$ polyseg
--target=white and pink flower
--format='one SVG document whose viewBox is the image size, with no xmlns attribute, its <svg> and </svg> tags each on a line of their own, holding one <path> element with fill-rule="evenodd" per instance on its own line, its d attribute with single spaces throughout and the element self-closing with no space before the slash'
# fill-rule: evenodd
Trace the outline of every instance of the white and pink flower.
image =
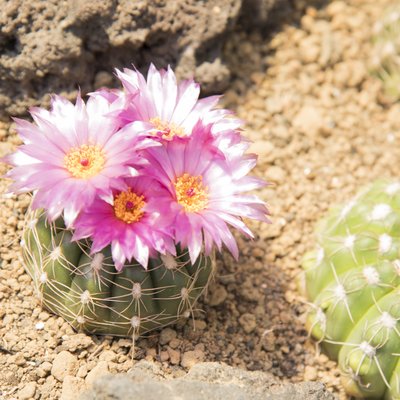
<svg viewBox="0 0 400 400">
<path fill-rule="evenodd" d="M 230 137 L 240 136 L 238 130 L 243 122 L 236 118 L 230 110 L 216 108 L 220 96 L 212 96 L 200 99 L 200 88 L 199 84 L 190 79 L 177 83 L 176 76 L 170 67 L 165 70 L 158 70 L 151 63 L 146 79 L 140 72 L 131 69 L 117 70 L 117 75 L 125 89 L 125 95 L 130 97 L 127 107 L 118 115 L 124 123 L 134 122 L 133 127 L 140 132 L 146 131 L 149 135 L 168 141 L 172 140 L 176 137 L 183 138 L 191 135 L 193 128 L 200 118 L 204 124 L 212 124 L 211 133 L 215 136 L 222 135 Z"/>
<path fill-rule="evenodd" d="M 51 112 L 41 108 L 34 108 L 30 111 L 35 123 L 31 123 L 20 119 L 15 119 L 17 130 L 24 144 L 19 147 L 16 152 L 6 157 L 5 161 L 15 167 L 6 175 L 14 181 L 10 188 L 12 193 L 35 192 L 32 204 L 33 209 L 44 208 L 50 220 L 54 220 L 62 214 L 67 226 L 71 227 L 79 213 L 89 207 L 98 195 L 109 195 L 113 188 L 121 188 L 121 178 L 138 174 L 135 167 L 143 162 L 138 153 L 139 149 L 158 144 L 129 130 L 129 126 L 119 129 L 118 120 L 107 115 L 110 111 L 110 104 L 103 96 L 91 96 L 86 105 L 78 95 L 75 105 L 61 97 L 55 96 L 52 100 Z"/>
<path fill-rule="evenodd" d="M 150 257 L 156 257 L 158 252 L 162 254 L 170 253 L 175 254 L 175 247 L 172 237 L 172 219 L 167 191 L 156 181 L 146 176 L 125 179 L 126 189 L 122 191 L 114 190 L 112 198 L 109 202 L 97 197 L 93 204 L 82 212 L 76 221 L 73 239 L 77 240 L 89 237 L 92 241 L 91 252 L 95 254 L 110 244 L 115 265 L 118 272 L 122 269 L 126 261 L 131 262 L 133 258 L 146 268 Z"/>
<path fill-rule="evenodd" d="M 162 146 L 147 149 L 145 153 L 149 163 L 145 173 L 152 176 L 169 190 L 171 205 L 171 212 L 174 217 L 173 230 L 176 243 L 188 248 L 192 264 L 204 249 L 206 255 L 211 254 L 214 243 L 220 251 L 223 242 L 235 258 L 239 258 L 236 241 L 231 232 L 228 225 L 238 229 L 248 236 L 253 237 L 251 232 L 242 220 L 243 217 L 269 222 L 268 217 L 269 213 L 263 201 L 256 196 L 244 193 L 265 186 L 264 181 L 254 177 L 247 176 L 248 172 L 256 165 L 256 155 L 232 158 L 229 162 L 218 155 L 212 142 L 206 139 L 210 136 L 211 125 L 203 125 L 200 120 L 194 128 L 190 140 L 177 140 L 166 143 Z"/>
</svg>

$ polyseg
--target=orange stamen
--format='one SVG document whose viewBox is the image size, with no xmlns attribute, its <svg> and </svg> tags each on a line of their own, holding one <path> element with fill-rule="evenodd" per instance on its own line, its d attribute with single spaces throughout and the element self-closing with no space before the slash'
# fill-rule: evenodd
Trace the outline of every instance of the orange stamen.
<svg viewBox="0 0 400 400">
<path fill-rule="evenodd" d="M 203 185 L 202 176 L 192 176 L 186 173 L 178 178 L 176 180 L 174 184 L 177 200 L 179 204 L 183 206 L 186 212 L 198 212 L 204 210 L 208 205 L 208 188 Z"/>
</svg>

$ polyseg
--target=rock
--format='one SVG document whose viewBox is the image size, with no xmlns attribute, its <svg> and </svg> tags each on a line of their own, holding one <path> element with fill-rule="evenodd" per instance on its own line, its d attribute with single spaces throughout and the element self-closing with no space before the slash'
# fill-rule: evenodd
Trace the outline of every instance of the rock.
<svg viewBox="0 0 400 400">
<path fill-rule="evenodd" d="M 267 169 L 266 174 L 267 180 L 280 184 L 285 181 L 286 174 L 284 170 L 281 167 L 273 165 Z"/>
<path fill-rule="evenodd" d="M 85 349 L 94 344 L 92 339 L 88 335 L 81 333 L 77 334 L 74 334 L 70 336 L 66 336 L 62 344 L 62 347 L 66 350 L 70 352 L 76 352 L 74 351 Z"/>
<path fill-rule="evenodd" d="M 253 314 L 247 313 L 245 313 L 241 315 L 239 319 L 239 322 L 243 329 L 246 333 L 251 333 L 256 327 L 256 318 Z"/>
<path fill-rule="evenodd" d="M 36 390 L 36 382 L 30 382 L 26 384 L 25 384 L 22 389 L 18 392 L 18 399 L 23 400 L 27 400 L 34 397 Z"/>
<path fill-rule="evenodd" d="M 299 111 L 295 117 L 293 121 L 293 126 L 303 133 L 310 135 L 316 134 L 323 128 L 324 124 L 323 114 L 319 108 L 309 105 L 304 105 Z"/>
<path fill-rule="evenodd" d="M 195 350 L 193 351 L 188 351 L 184 353 L 183 353 L 181 361 L 181 366 L 185 368 L 190 368 L 194 366 L 196 364 L 204 360 L 204 352 L 200 350 Z"/>
<path fill-rule="evenodd" d="M 142 361 L 132 369 L 137 371 L 131 375 L 121 374 L 113 376 L 107 376 L 96 382 L 92 389 L 82 394 L 81 400 L 104 400 L 108 399 L 119 400 L 125 399 L 168 400 L 179 398 L 183 400 L 202 400 L 208 398 L 215 400 L 241 400 L 245 399 L 260 400 L 334 400 L 334 396 L 324 388 L 323 384 L 307 382 L 296 384 L 278 382 L 272 375 L 258 371 L 251 372 L 216 363 L 201 363 L 194 366 L 185 376 L 174 379 L 160 379 L 160 371 L 157 367 L 152 368 L 147 362 L 143 369 Z"/>
<path fill-rule="evenodd" d="M 93 385 L 93 384 L 97 379 L 106 375 L 109 373 L 108 362 L 106 361 L 100 361 L 87 375 L 85 379 L 86 384 L 89 386 Z"/>
<path fill-rule="evenodd" d="M 181 357 L 181 353 L 177 350 L 170 348 L 172 347 L 167 347 L 167 351 L 169 355 L 169 359 L 171 364 L 173 365 L 177 365 L 180 363 Z"/>
<path fill-rule="evenodd" d="M 16 355 L 11 358 L 13 359 L 12 361 L 13 363 L 19 366 L 23 366 L 26 362 L 25 358 L 22 353 L 17 353 Z"/>
<path fill-rule="evenodd" d="M 111 350 L 104 350 L 99 356 L 99 360 L 102 361 L 107 361 L 112 362 L 116 361 L 117 357 L 117 354 Z"/>
<path fill-rule="evenodd" d="M 75 400 L 80 397 L 79 396 L 86 388 L 85 382 L 83 379 L 75 377 L 69 375 L 64 378 L 63 382 L 61 395 L 60 400 Z"/>
<path fill-rule="evenodd" d="M 177 335 L 176 331 L 170 328 L 164 328 L 160 333 L 159 341 L 161 345 L 163 345 L 167 344 L 177 336 Z"/>
<path fill-rule="evenodd" d="M 227 293 L 226 289 L 222 286 L 216 286 L 211 292 L 209 303 L 212 306 L 216 306 L 220 305 L 225 301 L 227 297 Z"/>
<path fill-rule="evenodd" d="M 78 369 L 78 358 L 67 351 L 61 351 L 55 358 L 51 370 L 51 375 L 59 381 L 62 382 L 66 376 L 70 375 L 74 376 Z"/>
<path fill-rule="evenodd" d="M 0 0 L 0 27 L 0 74 L 6 78 L 0 81 L 0 109 L 4 116 L 26 113 L 27 107 L 35 104 L 48 105 L 51 93 L 63 93 L 72 99 L 76 96 L 78 85 L 83 93 L 102 86 L 116 83 L 111 71 L 116 67 L 127 67 L 134 63 L 141 71 L 146 71 L 151 61 L 158 67 L 165 67 L 169 64 L 175 67 L 180 78 L 193 76 L 203 84 L 203 92 L 220 92 L 227 87 L 230 77 L 230 71 L 222 56 L 223 43 L 233 30 L 241 10 L 248 15 L 263 15 L 264 26 L 271 9 L 278 3 L 287 6 L 289 0 L 210 0 L 205 4 L 196 0 L 156 1 L 146 0 L 138 2 L 124 1 L 71 0 L 62 2 L 51 0 L 44 2 L 40 0 Z M 254 24 L 254 16 L 248 23 Z"/>
<path fill-rule="evenodd" d="M 316 368 L 312 366 L 306 366 L 305 368 L 304 375 L 304 379 L 307 381 L 313 381 L 317 380 L 318 376 L 318 373 Z"/>
</svg>

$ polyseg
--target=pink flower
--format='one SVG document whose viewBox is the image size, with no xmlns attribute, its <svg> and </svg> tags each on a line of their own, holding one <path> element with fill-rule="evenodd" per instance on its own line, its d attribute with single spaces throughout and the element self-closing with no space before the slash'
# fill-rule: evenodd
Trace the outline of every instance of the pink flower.
<svg viewBox="0 0 400 400">
<path fill-rule="evenodd" d="M 170 67 L 166 70 L 158 70 L 151 63 L 146 80 L 142 74 L 135 70 L 125 69 L 121 72 L 117 69 L 117 74 L 123 85 L 127 95 L 131 97 L 127 108 L 120 113 L 119 117 L 126 123 L 133 122 L 133 128 L 140 132 L 144 131 L 151 135 L 168 141 L 176 137 L 183 137 L 190 136 L 193 128 L 199 119 L 203 120 L 204 124 L 212 124 L 211 131 L 212 135 L 227 134 L 231 136 L 239 136 L 237 130 L 241 125 L 241 121 L 233 117 L 230 111 L 223 109 L 215 109 L 220 96 L 207 97 L 199 100 L 200 86 L 192 80 L 185 80 L 178 84 L 174 73 Z"/>
<path fill-rule="evenodd" d="M 151 166 L 146 168 L 146 172 L 157 180 L 169 190 L 171 205 L 171 212 L 174 217 L 174 229 L 175 241 L 188 249 L 193 264 L 204 247 L 205 253 L 210 255 L 214 242 L 220 251 L 223 242 L 234 256 L 238 259 L 238 250 L 237 245 L 228 225 L 235 227 L 250 237 L 254 236 L 242 220 L 242 216 L 268 222 L 267 216 L 269 213 L 263 201 L 256 196 L 244 193 L 261 187 L 266 184 L 260 179 L 246 176 L 256 163 L 256 155 L 242 155 L 240 151 L 228 160 L 218 155 L 213 143 L 208 140 L 212 126 L 202 124 L 200 120 L 193 130 L 190 140 L 177 140 L 165 142 L 163 146 L 149 148 L 145 152 Z"/>
<path fill-rule="evenodd" d="M 97 197 L 92 205 L 84 210 L 77 218 L 73 240 L 88 238 L 92 240 L 91 252 L 96 253 L 111 243 L 112 256 L 118 271 L 122 269 L 126 260 L 130 261 L 134 258 L 146 269 L 149 257 L 156 256 L 155 252 L 175 254 L 175 248 L 170 230 L 171 220 L 170 205 L 168 193 L 157 181 L 147 177 L 128 178 L 125 182 L 127 189 L 123 191 L 114 191 L 112 201 L 109 203 Z"/>
<path fill-rule="evenodd" d="M 126 176 L 131 176 L 137 173 L 133 166 L 142 162 L 135 151 L 158 143 L 139 136 L 129 130 L 129 125 L 119 131 L 118 121 L 108 115 L 113 109 L 113 102 L 108 101 L 104 96 L 92 95 L 86 105 L 78 95 L 75 105 L 61 97 L 55 96 L 52 100 L 51 112 L 41 108 L 30 109 L 35 124 L 16 118 L 17 130 L 24 143 L 15 152 L 4 159 L 8 163 L 14 166 L 6 175 L 14 181 L 9 190 L 15 193 L 34 192 L 32 208 L 45 208 L 49 219 L 54 220 L 63 213 L 66 224 L 70 228 L 79 212 L 89 207 L 97 195 L 109 195 L 112 188 L 122 188 L 120 178 Z"/>
</svg>

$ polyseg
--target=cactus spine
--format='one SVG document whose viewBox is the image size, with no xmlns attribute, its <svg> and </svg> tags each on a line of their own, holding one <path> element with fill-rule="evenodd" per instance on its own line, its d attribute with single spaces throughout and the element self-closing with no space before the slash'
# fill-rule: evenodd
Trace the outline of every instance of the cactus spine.
<svg viewBox="0 0 400 400">
<path fill-rule="evenodd" d="M 311 312 L 308 317 L 307 326 L 313 337 L 318 340 L 331 358 L 337 359 L 342 373 L 342 382 L 347 392 L 355 397 L 374 399 L 400 399 L 400 187 L 400 182 L 378 181 L 360 193 L 343 207 L 337 207 L 331 210 L 327 217 L 321 221 L 317 228 L 318 248 L 304 256 L 303 266 L 305 273 L 305 287 L 308 297 L 312 302 Z"/>
<path fill-rule="evenodd" d="M 65 229 L 62 219 L 50 224 L 41 212 L 29 213 L 28 222 L 23 235 L 22 250 L 26 269 L 33 280 L 36 292 L 43 306 L 66 320 L 77 330 L 95 334 L 106 334 L 118 336 L 136 336 L 173 323 L 183 316 L 188 316 L 193 309 L 195 302 L 207 286 L 213 272 L 214 263 L 210 257 L 200 256 L 193 266 L 190 262 L 190 258 L 186 251 L 177 250 L 177 256 L 162 255 L 150 261 L 148 271 L 136 262 L 125 265 L 121 272 L 117 272 L 114 266 L 109 248 L 93 255 L 89 254 L 90 244 L 84 241 L 71 242 L 72 232 Z"/>
</svg>

